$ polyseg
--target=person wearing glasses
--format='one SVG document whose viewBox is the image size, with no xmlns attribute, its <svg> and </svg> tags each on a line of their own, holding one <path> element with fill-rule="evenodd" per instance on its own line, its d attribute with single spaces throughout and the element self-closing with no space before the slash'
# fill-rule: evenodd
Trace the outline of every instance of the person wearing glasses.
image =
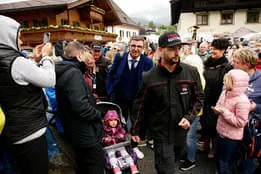
<svg viewBox="0 0 261 174">
<path fill-rule="evenodd" d="M 128 46 L 130 52 L 126 52 L 122 55 L 119 53 L 116 54 L 112 65 L 109 70 L 108 75 L 107 88 L 108 94 L 113 102 L 117 103 L 121 107 L 123 115 L 127 121 L 130 114 L 132 114 L 132 104 L 135 96 L 141 83 L 142 77 L 142 73 L 149 70 L 153 67 L 153 63 L 151 59 L 144 55 L 142 53 L 144 49 L 144 37 L 140 36 L 133 36 L 130 40 Z M 136 151 L 138 158 L 142 158 L 145 156 L 140 153 L 135 147 L 133 151 Z"/>
</svg>

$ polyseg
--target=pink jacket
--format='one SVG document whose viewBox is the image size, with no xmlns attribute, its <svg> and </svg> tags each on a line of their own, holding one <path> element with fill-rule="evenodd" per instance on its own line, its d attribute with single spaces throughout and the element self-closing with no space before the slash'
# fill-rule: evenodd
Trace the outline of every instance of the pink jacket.
<svg viewBox="0 0 261 174">
<path fill-rule="evenodd" d="M 248 85 L 249 77 L 247 73 L 241 70 L 235 69 L 228 71 L 228 74 L 232 75 L 233 83 L 233 87 L 232 91 L 228 91 L 224 90 L 221 94 L 217 103 L 216 106 L 222 108 L 224 111 L 224 113 L 219 115 L 218 118 L 217 125 L 216 127 L 217 131 L 220 135 L 233 140 L 241 140 L 243 137 L 243 129 L 247 122 L 250 109 L 250 103 L 248 98 L 245 93 L 247 89 Z"/>
</svg>

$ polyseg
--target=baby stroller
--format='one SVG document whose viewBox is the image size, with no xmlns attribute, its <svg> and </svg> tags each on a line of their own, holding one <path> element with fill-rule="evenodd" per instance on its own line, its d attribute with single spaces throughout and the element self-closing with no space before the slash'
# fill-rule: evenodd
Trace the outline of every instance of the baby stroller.
<svg viewBox="0 0 261 174">
<path fill-rule="evenodd" d="M 105 161 L 106 159 L 105 172 L 108 174 L 113 173 L 113 169 L 110 163 L 108 154 L 107 152 L 111 150 L 116 150 L 115 156 L 116 156 L 118 166 L 123 174 L 127 174 L 130 173 L 130 165 L 127 161 L 126 158 L 117 153 L 117 149 L 124 147 L 128 153 L 132 158 L 135 164 L 137 163 L 137 157 L 136 153 L 132 150 L 130 136 L 127 135 L 125 141 L 117 143 L 112 145 L 106 146 L 103 148 L 105 152 Z M 102 111 L 103 113 L 107 113 L 107 111 L 111 110 L 115 110 L 117 113 L 119 117 L 121 124 L 125 131 L 126 133 L 127 131 L 127 125 L 122 113 L 121 109 L 117 104 L 110 102 L 100 101 L 102 102 L 98 102 L 97 105 L 98 109 Z"/>
</svg>

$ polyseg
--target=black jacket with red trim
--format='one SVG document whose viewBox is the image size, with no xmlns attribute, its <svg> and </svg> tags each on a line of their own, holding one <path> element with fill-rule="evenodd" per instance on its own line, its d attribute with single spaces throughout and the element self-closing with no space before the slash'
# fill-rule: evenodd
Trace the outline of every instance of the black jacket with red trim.
<svg viewBox="0 0 261 174">
<path fill-rule="evenodd" d="M 143 74 L 143 81 L 134 101 L 132 121 L 133 125 L 132 130 L 132 135 L 139 135 L 143 140 L 147 127 L 151 132 L 153 139 L 162 142 L 173 142 L 174 135 L 179 123 L 183 117 L 187 119 L 192 123 L 195 117 L 199 112 L 203 105 L 204 95 L 199 74 L 196 68 L 183 63 L 179 63 L 175 71 L 171 73 L 163 67 L 159 65 L 155 67 L 151 70 Z"/>
</svg>

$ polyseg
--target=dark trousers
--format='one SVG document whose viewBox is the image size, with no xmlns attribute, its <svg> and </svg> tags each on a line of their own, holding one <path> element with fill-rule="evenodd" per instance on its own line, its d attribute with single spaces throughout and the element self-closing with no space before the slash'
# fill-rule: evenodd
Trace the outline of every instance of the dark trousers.
<svg viewBox="0 0 261 174">
<path fill-rule="evenodd" d="M 9 150 L 11 153 L 12 158 L 13 158 L 16 163 L 15 163 L 20 170 L 20 174 L 48 174 L 48 155 L 46 139 L 45 134 L 42 135 L 42 136 L 38 138 L 28 142 L 21 144 L 12 144 Z"/>
<path fill-rule="evenodd" d="M 180 158 L 180 155 L 184 152 L 182 152 L 184 148 L 186 145 L 186 133 L 187 131 L 180 127 L 175 130 L 175 134 L 174 141 L 173 143 L 161 142 L 157 140 L 154 140 L 154 150 L 155 166 L 157 173 L 158 174 L 171 174 L 175 173 L 175 161 Z"/>
<path fill-rule="evenodd" d="M 104 174 L 105 160 L 104 156 L 104 152 L 101 144 L 99 144 L 92 147 L 86 148 L 74 148 L 76 157 L 76 160 L 78 167 L 76 170 L 77 171 L 76 174 Z"/>
<path fill-rule="evenodd" d="M 233 171 L 234 167 L 234 157 L 235 151 L 240 141 L 238 140 L 233 140 L 226 138 L 222 137 L 218 134 L 217 133 L 216 140 L 216 151 L 217 165 L 219 173 L 220 174 L 227 174 Z"/>
</svg>

